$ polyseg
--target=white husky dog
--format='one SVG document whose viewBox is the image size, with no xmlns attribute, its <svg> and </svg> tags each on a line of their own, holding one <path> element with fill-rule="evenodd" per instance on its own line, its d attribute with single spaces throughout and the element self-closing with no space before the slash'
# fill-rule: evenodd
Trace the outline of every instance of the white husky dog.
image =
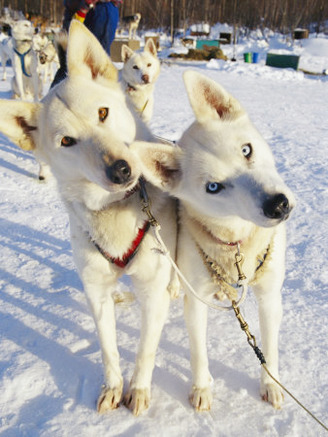
<svg viewBox="0 0 328 437">
<path fill-rule="evenodd" d="M 149 220 L 140 203 L 140 168 L 138 158 L 129 148 L 129 144 L 137 138 L 149 140 L 153 137 L 141 120 L 127 108 L 125 96 L 117 80 L 117 71 L 96 38 L 79 22 L 73 20 L 69 33 L 67 57 L 68 77 L 52 89 L 42 102 L 38 103 L 0 100 L 0 130 L 23 149 L 32 150 L 44 161 L 49 164 L 58 182 L 59 190 L 69 213 L 73 254 L 98 331 L 103 357 L 105 384 L 102 389 L 97 405 L 99 413 L 116 408 L 122 399 L 123 383 L 116 340 L 114 297 L 118 279 L 124 274 L 130 275 L 135 289 L 140 296 L 142 316 L 141 335 L 135 370 L 124 401 L 136 416 L 148 407 L 155 354 L 169 305 L 170 295 L 168 288 L 170 280 L 171 268 L 166 258 L 157 251 L 153 251 L 157 244 L 149 227 Z M 160 216 L 166 239 L 175 243 L 173 212 L 173 203 L 159 189 L 148 187 L 155 214 Z"/>
<path fill-rule="evenodd" d="M 160 72 L 160 63 L 158 59 L 156 47 L 152 39 L 148 39 L 144 47 L 144 51 L 140 53 L 135 52 L 126 45 L 122 45 L 122 60 L 124 64 L 121 73 L 121 79 L 122 87 L 132 103 L 136 112 L 140 114 L 142 120 L 148 123 L 152 117 L 154 102 L 154 86 Z"/>
<path fill-rule="evenodd" d="M 34 28 L 31 22 L 27 20 L 20 20 L 12 24 L 12 37 L 5 40 L 2 43 L 0 51 L 3 69 L 3 80 L 6 80 L 6 63 L 9 58 L 12 62 L 14 76 L 12 79 L 12 89 L 14 98 L 18 98 L 23 100 L 32 98 L 34 101 L 38 101 L 41 96 L 42 88 L 40 79 L 37 70 L 38 63 L 37 56 L 32 47 L 32 41 L 34 32 Z"/>
<path fill-rule="evenodd" d="M 190 71 L 185 74 L 185 82 L 190 101 L 196 117 L 195 121 L 182 136 L 178 147 L 172 148 L 162 145 L 155 145 L 137 144 L 133 146 L 145 164 L 143 171 L 146 177 L 154 183 L 181 199 L 178 259 L 180 268 L 201 298 L 210 301 L 212 296 L 227 297 L 232 301 L 238 301 L 236 290 L 226 284 L 235 284 L 238 278 L 236 254 L 244 259 L 242 270 L 246 277 L 245 282 L 251 285 L 258 301 L 262 342 L 268 370 L 278 378 L 278 332 L 282 314 L 281 289 L 284 277 L 285 241 L 285 223 L 294 205 L 294 197 L 277 172 L 269 147 L 250 121 L 246 113 L 237 100 L 216 83 L 203 75 Z M 191 403 L 198 410 L 209 410 L 212 402 L 211 387 L 212 378 L 209 371 L 206 344 L 207 307 L 185 288 L 185 316 L 190 338 L 191 364 L 193 374 Z M 261 396 L 279 409 L 284 398 L 281 390 L 264 371 L 261 376 Z"/>
</svg>

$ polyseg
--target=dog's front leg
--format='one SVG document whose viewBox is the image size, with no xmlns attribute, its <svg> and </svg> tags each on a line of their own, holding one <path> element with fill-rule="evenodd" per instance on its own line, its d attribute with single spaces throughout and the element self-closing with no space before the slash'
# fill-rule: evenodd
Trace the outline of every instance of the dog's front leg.
<svg viewBox="0 0 328 437">
<path fill-rule="evenodd" d="M 1 53 L 1 63 L 3 70 L 2 80 L 5 81 L 6 81 L 7 77 L 6 67 L 7 61 L 8 60 L 3 53 L 2 55 Z"/>
<path fill-rule="evenodd" d="M 160 337 L 167 315 L 170 299 L 170 294 L 168 290 L 168 283 L 170 276 L 170 266 L 168 265 L 163 269 L 158 268 L 154 270 L 147 266 L 151 271 L 156 272 L 156 280 L 151 283 L 147 281 L 143 284 L 135 282 L 140 298 L 142 315 L 140 341 L 136 361 L 135 369 L 130 384 L 129 389 L 125 397 L 125 405 L 137 416 L 149 407 L 152 375 L 155 362 L 155 357 Z"/>
<path fill-rule="evenodd" d="M 258 301 L 260 327 L 263 353 L 266 360 L 268 370 L 275 378 L 279 379 L 278 362 L 278 341 L 279 331 L 282 315 L 281 290 L 284 278 L 285 266 L 285 242 L 284 229 L 276 235 L 272 248 L 271 258 L 268 262 L 267 269 L 260 278 L 259 282 L 252 288 Z M 280 409 L 284 398 L 281 388 L 276 384 L 262 367 L 261 376 L 261 388 L 260 388 L 262 399 L 272 404 L 274 408 Z"/>
<path fill-rule="evenodd" d="M 33 97 L 35 102 L 39 101 L 42 97 L 42 83 L 38 68 L 37 54 L 33 52 L 33 56 L 31 62 L 32 81 L 32 85 Z"/>
<path fill-rule="evenodd" d="M 75 263 L 84 286 L 84 290 L 96 325 L 100 343 L 104 368 L 104 374 L 105 382 L 97 403 L 97 408 L 100 413 L 117 408 L 122 398 L 123 388 L 123 380 L 119 363 L 119 354 L 117 346 L 115 313 L 113 293 L 115 293 L 118 276 L 107 261 L 98 251 L 85 233 L 80 228 L 75 218 L 75 214 L 71 214 L 70 220 L 71 232 L 71 242 Z"/>
<path fill-rule="evenodd" d="M 189 335 L 192 375 L 192 390 L 190 394 L 190 401 L 193 407 L 198 411 L 210 410 L 212 402 L 212 398 L 211 387 L 212 377 L 209 371 L 206 342 L 207 332 L 207 315 L 208 311 L 207 306 L 200 302 L 192 296 L 186 295 L 184 305 L 185 320 Z"/>
<path fill-rule="evenodd" d="M 101 413 L 117 408 L 122 398 L 123 388 L 123 380 L 119 364 L 119 355 L 116 338 L 116 326 L 114 304 L 114 300 L 111 291 L 112 287 L 107 284 L 89 284 L 85 283 L 84 286 L 97 329 L 102 352 L 102 358 L 103 362 L 105 383 L 97 402 L 97 410 Z"/>
<path fill-rule="evenodd" d="M 24 88 L 23 78 L 23 74 L 20 62 L 20 60 L 16 54 L 15 54 L 13 58 L 14 62 L 13 60 L 14 65 L 13 65 L 15 84 L 17 89 L 13 89 L 13 93 L 19 98 L 25 101 L 26 97 L 26 96 Z"/>
</svg>

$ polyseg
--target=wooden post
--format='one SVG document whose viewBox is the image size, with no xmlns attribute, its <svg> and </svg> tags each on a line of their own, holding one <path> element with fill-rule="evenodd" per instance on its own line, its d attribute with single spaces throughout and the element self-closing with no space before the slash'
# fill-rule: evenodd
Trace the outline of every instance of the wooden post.
<svg viewBox="0 0 328 437">
<path fill-rule="evenodd" d="M 171 44 L 173 47 L 174 39 L 174 0 L 171 0 Z"/>
</svg>

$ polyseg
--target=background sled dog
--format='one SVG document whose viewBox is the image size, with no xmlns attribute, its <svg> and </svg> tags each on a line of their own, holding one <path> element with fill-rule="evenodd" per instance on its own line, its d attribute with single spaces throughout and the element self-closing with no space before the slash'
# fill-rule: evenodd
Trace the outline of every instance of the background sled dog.
<svg viewBox="0 0 328 437">
<path fill-rule="evenodd" d="M 196 119 L 183 135 L 179 143 L 180 147 L 170 148 L 164 145 L 157 145 L 135 144 L 134 148 L 144 162 L 143 172 L 149 180 L 181 199 L 180 218 L 182 231 L 179 236 L 178 259 L 180 268 L 202 298 L 208 301 L 214 296 L 221 299 L 226 297 L 232 301 L 238 300 L 235 289 L 226 284 L 236 284 L 238 278 L 235 257 L 239 247 L 244 256 L 243 272 L 246 276 L 246 282 L 251 285 L 258 301 L 261 333 L 263 349 L 269 371 L 278 378 L 278 332 L 282 314 L 281 299 L 281 289 L 284 277 L 285 241 L 285 223 L 294 205 L 294 197 L 277 173 L 272 155 L 267 144 L 252 124 L 239 102 L 213 81 L 195 72 L 186 72 L 185 84 Z M 207 307 L 192 295 L 186 289 L 185 304 L 185 314 L 190 340 L 193 381 L 190 401 L 197 410 L 209 410 L 213 399 L 210 386 L 212 379 L 209 371 L 206 344 Z M 261 396 L 279 409 L 284 398 L 281 389 L 263 372 L 261 378 Z"/>
<path fill-rule="evenodd" d="M 128 35 L 129 40 L 137 38 L 136 37 L 136 33 L 141 19 L 141 15 L 140 13 L 136 13 L 136 14 L 128 16 L 123 17 L 123 21 L 124 25 L 128 27 L 129 35 L 129 37 Z"/>
<path fill-rule="evenodd" d="M 10 59 L 12 63 L 14 74 L 12 81 L 12 89 L 14 98 L 25 99 L 32 98 L 35 102 L 41 97 L 42 87 L 40 79 L 37 71 L 38 63 L 36 54 L 32 48 L 32 41 L 34 32 L 34 28 L 31 22 L 27 20 L 20 20 L 12 24 L 12 37 L 9 38 L 2 41 L 1 46 L 1 60 L 3 67 L 3 80 L 6 80 L 6 73 L 5 68 L 7 60 Z"/>
<path fill-rule="evenodd" d="M 125 102 L 125 97 L 117 80 L 117 71 L 98 41 L 80 22 L 73 21 L 70 28 L 67 57 L 68 77 L 53 88 L 41 103 L 0 101 L 0 130 L 23 149 L 35 151 L 43 161 L 49 164 L 58 182 L 59 189 L 69 214 L 73 254 L 97 328 L 102 351 L 105 383 L 98 400 L 97 407 L 100 412 L 116 408 L 122 399 L 123 383 L 116 340 L 114 305 L 114 295 L 118 278 L 124 274 L 130 275 L 134 288 L 140 295 L 142 318 L 140 343 L 134 372 L 125 399 L 126 405 L 137 415 L 149 406 L 151 380 L 156 350 L 169 305 L 170 295 L 168 290 L 171 268 L 165 256 L 152 250 L 156 245 L 146 214 L 141 209 L 139 187 L 140 167 L 138 158 L 130 149 L 128 145 L 137 138 L 149 140 L 153 137 L 141 120 L 129 111 Z M 149 187 L 154 213 L 161 217 L 162 228 L 168 242 L 175 240 L 172 202 L 156 188 Z"/>
<path fill-rule="evenodd" d="M 147 123 L 149 122 L 153 113 L 154 99 L 154 86 L 160 72 L 160 64 L 157 55 L 156 47 L 152 39 L 148 39 L 146 43 L 143 52 L 139 53 L 135 52 L 126 45 L 122 45 L 122 60 L 124 64 L 123 67 L 120 80 L 123 88 L 137 113 L 139 113 L 143 121 Z"/>
</svg>

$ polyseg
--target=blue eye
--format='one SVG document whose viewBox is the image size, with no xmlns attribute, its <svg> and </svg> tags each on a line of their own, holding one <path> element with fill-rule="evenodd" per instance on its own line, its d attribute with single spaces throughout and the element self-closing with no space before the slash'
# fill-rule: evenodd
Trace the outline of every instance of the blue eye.
<svg viewBox="0 0 328 437">
<path fill-rule="evenodd" d="M 218 193 L 225 188 L 221 183 L 215 182 L 208 182 L 206 185 L 206 192 L 210 194 L 216 194 Z"/>
<path fill-rule="evenodd" d="M 244 156 L 248 159 L 251 157 L 252 153 L 252 147 L 250 143 L 249 143 L 242 145 L 242 152 Z"/>
</svg>

